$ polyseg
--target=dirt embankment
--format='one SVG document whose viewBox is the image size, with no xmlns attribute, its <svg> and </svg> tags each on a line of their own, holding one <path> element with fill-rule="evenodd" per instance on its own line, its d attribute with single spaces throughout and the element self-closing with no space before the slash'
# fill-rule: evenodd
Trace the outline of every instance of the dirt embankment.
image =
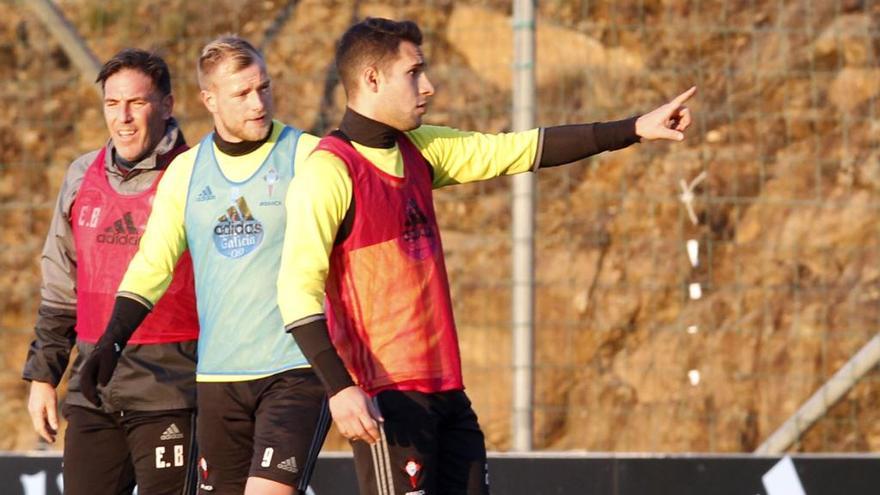
<svg viewBox="0 0 880 495">
<path fill-rule="evenodd" d="M 683 145 L 646 144 L 539 174 L 537 254 L 536 448 L 623 451 L 751 451 L 876 331 L 880 313 L 878 238 L 880 171 L 876 121 L 880 80 L 877 62 L 879 7 L 869 2 L 671 1 L 644 0 L 637 2 L 552 2 L 540 5 L 537 48 L 538 124 L 545 125 L 621 118 L 648 109 L 693 84 L 699 84 L 694 132 Z M 141 2 L 67 0 L 59 4 L 100 59 L 130 45 L 160 49 L 173 69 L 177 114 L 191 142 L 211 128 L 198 97 L 193 68 L 200 45 L 217 34 L 237 31 L 264 47 L 273 79 L 278 118 L 319 133 L 339 122 L 344 97 L 330 69 L 334 41 L 354 16 L 375 15 L 414 18 L 426 29 L 426 53 L 437 90 L 429 122 L 496 132 L 510 129 L 512 34 L 508 2 L 391 2 L 301 1 L 284 17 L 285 1 Z M 25 409 L 26 387 L 18 378 L 36 312 L 39 281 L 38 258 L 53 202 L 69 161 L 105 140 L 98 98 L 71 66 L 60 47 L 21 3 L 0 3 L 0 93 L 6 118 L 0 120 L 0 277 L 0 327 L 5 343 L 0 353 L 0 428 L 0 449 L 29 449 L 37 445 Z M 493 450 L 510 448 L 510 244 L 509 181 L 503 180 L 438 191 L 437 196 L 469 391 Z M 801 440 L 798 450 L 848 451 L 880 449 L 877 375 L 874 371 Z M 678 198 L 679 184 L 703 171 L 709 178 L 696 189 L 697 226 L 691 223 Z M 700 241 L 700 265 L 692 267 L 684 249 L 687 238 Z M 701 283 L 701 298 L 689 298 L 688 285 Z M 327 446 L 345 448 L 337 436 Z"/>
</svg>

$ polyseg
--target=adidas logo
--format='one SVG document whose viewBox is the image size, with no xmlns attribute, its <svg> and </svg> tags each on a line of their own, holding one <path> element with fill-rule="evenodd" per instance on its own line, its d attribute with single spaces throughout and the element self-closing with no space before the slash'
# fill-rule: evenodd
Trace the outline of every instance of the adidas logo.
<svg viewBox="0 0 880 495">
<path fill-rule="evenodd" d="M 134 223 L 131 211 L 124 213 L 122 217 L 116 220 L 101 233 L 97 235 L 96 242 L 107 244 L 117 244 L 124 245 L 128 244 L 137 245 L 140 239 L 140 234 Z"/>
<path fill-rule="evenodd" d="M 138 234 L 138 230 L 134 224 L 133 218 L 131 212 L 126 212 L 123 217 L 114 221 L 113 225 L 105 229 L 105 233 L 130 234 Z"/>
<path fill-rule="evenodd" d="M 160 437 L 160 440 L 164 441 L 171 440 L 182 439 L 184 436 L 176 424 L 172 423 L 163 433 Z"/>
<path fill-rule="evenodd" d="M 298 470 L 295 457 L 292 457 L 284 461 L 283 461 L 277 465 L 277 468 L 293 473 L 297 473 Z"/>
<path fill-rule="evenodd" d="M 216 199 L 209 185 L 205 187 L 199 194 L 196 198 L 196 201 L 200 201 L 199 202 L 212 200 Z"/>
</svg>

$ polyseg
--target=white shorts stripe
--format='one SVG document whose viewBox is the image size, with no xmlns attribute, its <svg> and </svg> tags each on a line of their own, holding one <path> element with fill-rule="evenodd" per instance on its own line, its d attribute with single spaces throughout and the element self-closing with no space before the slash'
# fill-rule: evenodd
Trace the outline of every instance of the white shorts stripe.
<svg viewBox="0 0 880 495">
<path fill-rule="evenodd" d="M 381 452 L 384 459 L 384 468 L 386 472 L 387 488 L 389 495 L 393 495 L 396 493 L 394 483 L 391 464 L 390 456 L 388 448 L 387 440 L 383 424 L 379 422 L 380 439 L 379 443 Z"/>
<path fill-rule="evenodd" d="M 384 474 L 385 472 L 380 465 L 382 462 L 382 457 L 378 452 L 379 444 L 371 444 L 370 446 L 375 478 L 377 485 L 377 495 L 387 495 L 386 484 L 384 479 Z"/>
<path fill-rule="evenodd" d="M 378 495 L 394 495 L 395 493 L 390 458 L 388 449 L 387 440 L 384 429 L 384 425 L 380 422 L 378 424 L 380 435 L 379 441 L 370 445 L 371 455 L 373 461 L 374 475 L 376 479 L 378 491 Z M 380 411 L 378 401 L 375 397 L 372 400 L 375 408 Z"/>
</svg>

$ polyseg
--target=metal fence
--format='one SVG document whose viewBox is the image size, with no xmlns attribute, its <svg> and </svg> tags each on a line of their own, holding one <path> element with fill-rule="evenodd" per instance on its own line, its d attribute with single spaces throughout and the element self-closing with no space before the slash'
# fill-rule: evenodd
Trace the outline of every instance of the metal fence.
<svg viewBox="0 0 880 495">
<path fill-rule="evenodd" d="M 651 108 L 697 83 L 694 131 L 682 145 L 645 144 L 537 174 L 534 448 L 612 451 L 753 451 L 876 332 L 880 318 L 880 239 L 878 235 L 880 168 L 876 118 L 880 83 L 878 63 L 880 4 L 869 1 L 694 0 L 556 1 L 537 4 L 537 123 L 542 126 L 623 118 Z M 510 2 L 491 0 L 470 2 L 248 1 L 64 1 L 56 2 L 85 43 L 103 60 L 125 45 L 158 49 L 172 66 L 177 115 L 191 143 L 210 129 L 210 118 L 199 102 L 194 69 L 199 48 L 218 33 L 238 32 L 264 48 L 273 81 L 278 119 L 322 134 L 340 120 L 344 100 L 331 65 L 334 41 L 353 19 L 371 15 L 416 19 L 426 32 L 425 51 L 437 90 L 427 121 L 467 129 L 500 132 L 512 128 L 511 106 L 513 46 Z M 38 301 L 38 257 L 54 198 L 69 161 L 106 139 L 98 100 L 62 48 L 24 1 L 0 1 L 0 195 L 0 331 L 5 343 L 0 353 L 0 424 L 13 434 L 0 440 L 0 449 L 33 448 L 20 373 Z M 510 179 L 438 190 L 436 200 L 445 244 L 468 389 L 492 449 L 511 449 L 511 253 Z M 799 451 L 868 451 L 880 448 L 877 370 L 873 369 L 794 444 Z M 692 188 L 692 219 L 682 195 Z"/>
</svg>

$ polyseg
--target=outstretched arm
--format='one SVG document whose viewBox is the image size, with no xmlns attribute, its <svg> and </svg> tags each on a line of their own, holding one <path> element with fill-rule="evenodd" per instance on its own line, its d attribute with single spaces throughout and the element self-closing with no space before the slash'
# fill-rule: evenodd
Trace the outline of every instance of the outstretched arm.
<svg viewBox="0 0 880 495">
<path fill-rule="evenodd" d="M 504 175 L 511 175 L 571 163 L 603 152 L 621 149 L 638 142 L 662 139 L 678 141 L 684 139 L 684 133 L 691 123 L 691 113 L 684 103 L 695 94 L 696 88 L 692 87 L 669 102 L 643 115 L 618 121 L 553 126 L 521 132 L 489 134 L 425 125 L 407 134 L 433 168 L 435 188 L 484 180 Z"/>
</svg>

